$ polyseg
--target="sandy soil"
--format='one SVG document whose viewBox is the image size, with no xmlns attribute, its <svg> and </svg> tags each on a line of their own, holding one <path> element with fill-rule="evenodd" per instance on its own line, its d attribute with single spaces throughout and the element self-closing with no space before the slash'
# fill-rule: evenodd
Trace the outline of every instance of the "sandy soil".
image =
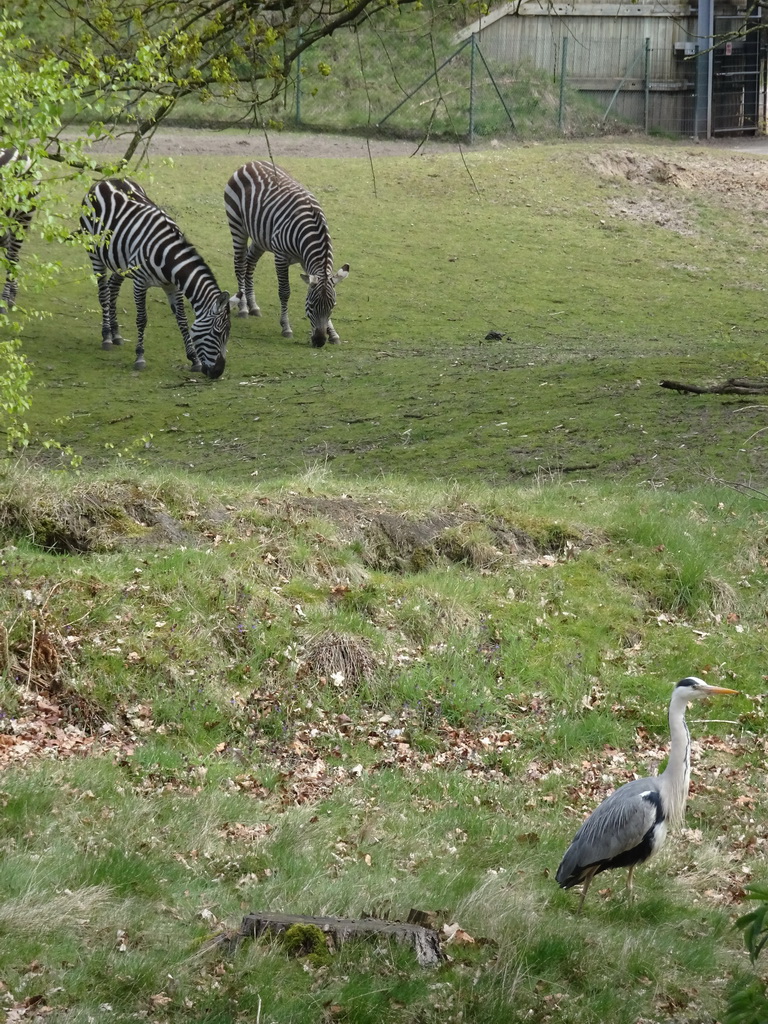
<svg viewBox="0 0 768 1024">
<path fill-rule="evenodd" d="M 710 145 L 683 145 L 673 150 L 666 147 L 657 154 L 644 148 L 620 150 L 612 148 L 587 156 L 588 165 L 602 178 L 624 180 L 637 187 L 634 195 L 609 200 L 608 206 L 611 216 L 652 223 L 688 236 L 698 232 L 696 214 L 688 200 L 690 195 L 717 196 L 721 205 L 761 218 L 768 212 L 768 162 L 765 158 L 764 140 L 755 140 L 756 146 Z"/>
</svg>

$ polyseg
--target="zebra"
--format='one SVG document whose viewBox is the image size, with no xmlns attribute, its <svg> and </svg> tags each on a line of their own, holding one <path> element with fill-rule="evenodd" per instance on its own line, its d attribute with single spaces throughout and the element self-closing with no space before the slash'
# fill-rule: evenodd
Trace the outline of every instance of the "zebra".
<svg viewBox="0 0 768 1024">
<path fill-rule="evenodd" d="M 136 310 L 137 340 L 134 369 L 143 370 L 146 365 L 144 354 L 144 332 L 147 324 L 146 295 L 148 287 L 159 286 L 164 290 L 181 332 L 193 371 L 201 371 L 212 380 L 220 377 L 225 367 L 226 347 L 230 329 L 229 294 L 220 290 L 211 270 L 171 217 L 151 201 L 142 187 L 132 179 L 105 179 L 93 185 L 85 197 L 80 220 L 80 230 L 89 236 L 88 252 L 98 284 L 98 294 L 102 312 L 102 349 L 123 344 L 116 313 L 117 297 L 124 278 L 129 276 L 133 279 Z M 190 331 L 184 308 L 185 296 L 196 314 Z"/>
<path fill-rule="evenodd" d="M 329 318 L 336 302 L 335 285 L 349 274 L 348 263 L 334 273 L 332 245 L 326 219 L 315 197 L 284 171 L 270 162 L 254 161 L 244 165 L 233 174 L 226 187 L 224 196 L 226 212 L 234 248 L 234 264 L 238 290 L 232 301 L 240 317 L 261 315 L 253 290 L 253 274 L 258 261 L 266 250 L 274 254 L 281 308 L 280 320 L 283 337 L 293 337 L 287 313 L 290 290 L 288 267 L 299 262 L 305 271 L 300 277 L 308 285 L 306 312 L 310 322 L 312 347 L 322 347 L 327 341 L 338 343 L 340 339 Z"/>
<path fill-rule="evenodd" d="M 8 312 L 14 307 L 18 289 L 16 274 L 21 247 L 32 222 L 34 210 L 33 205 L 37 192 L 36 188 L 26 184 L 19 194 L 14 194 L 15 189 L 11 179 L 27 175 L 33 161 L 27 156 L 22 156 L 16 147 L 0 148 L 0 168 L 9 168 L 1 173 L 4 187 L 1 192 L 4 202 L 10 205 L 5 210 L 5 228 L 0 235 L 0 251 L 5 252 L 6 280 L 0 298 L 0 314 Z"/>
</svg>

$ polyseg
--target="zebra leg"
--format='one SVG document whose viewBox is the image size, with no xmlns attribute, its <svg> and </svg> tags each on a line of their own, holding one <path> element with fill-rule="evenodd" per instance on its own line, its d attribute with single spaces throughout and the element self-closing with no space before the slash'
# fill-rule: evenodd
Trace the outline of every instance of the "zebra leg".
<svg viewBox="0 0 768 1024">
<path fill-rule="evenodd" d="M 239 230 L 230 226 L 233 237 L 234 264 L 238 290 L 232 301 L 232 305 L 237 307 L 239 317 L 243 318 L 249 315 L 260 316 L 260 311 L 253 294 L 253 269 L 261 253 L 256 250 L 254 245 L 249 250 L 247 235 L 241 235 Z"/>
<path fill-rule="evenodd" d="M 2 247 L 6 249 L 6 258 L 8 266 L 7 276 L 0 300 L 0 313 L 6 313 L 13 309 L 18 289 L 18 284 L 16 278 L 16 273 L 20 250 L 23 239 L 16 236 L 10 229 L 8 233 L 2 242 Z"/>
<path fill-rule="evenodd" d="M 288 317 L 288 303 L 290 296 L 289 269 L 289 262 L 275 253 L 275 265 L 278 281 L 278 293 L 281 305 L 281 309 L 280 320 L 283 336 L 289 338 L 293 336 Z"/>
<path fill-rule="evenodd" d="M 169 303 L 172 309 L 183 338 L 186 354 L 192 365 L 190 369 L 194 372 L 202 372 L 202 366 L 196 352 L 191 340 L 184 304 L 184 297 L 182 293 L 178 292 L 170 292 L 168 296 Z"/>
<path fill-rule="evenodd" d="M 108 294 L 109 308 L 108 313 L 111 344 L 119 346 L 123 344 L 125 339 L 121 335 L 119 325 L 117 319 L 117 299 L 123 280 L 123 276 L 117 273 L 113 273 L 108 282 Z"/>
<path fill-rule="evenodd" d="M 248 250 L 246 258 L 244 279 L 243 280 L 243 295 L 247 303 L 248 315 L 260 317 L 261 313 L 255 297 L 253 281 L 255 268 L 264 251 L 258 248 L 255 243 L 252 243 Z"/>
<path fill-rule="evenodd" d="M 18 285 L 15 279 L 9 273 L 0 298 L 0 314 L 9 312 L 14 308 Z"/>
<path fill-rule="evenodd" d="M 110 284 L 106 268 L 102 266 L 99 267 L 93 266 L 97 276 L 98 296 L 102 314 L 102 349 L 107 350 L 111 350 L 112 346 L 112 335 L 111 324 L 112 318 L 110 304 Z"/>
<path fill-rule="evenodd" d="M 144 357 L 144 334 L 147 323 L 146 298 L 147 285 L 137 279 L 134 282 L 134 294 L 136 309 L 137 341 L 136 350 L 136 358 L 133 368 L 136 370 L 142 370 L 146 368 L 146 363 Z"/>
<path fill-rule="evenodd" d="M 330 319 L 328 321 L 328 339 L 330 344 L 340 344 L 340 338 L 333 325 Z"/>
</svg>

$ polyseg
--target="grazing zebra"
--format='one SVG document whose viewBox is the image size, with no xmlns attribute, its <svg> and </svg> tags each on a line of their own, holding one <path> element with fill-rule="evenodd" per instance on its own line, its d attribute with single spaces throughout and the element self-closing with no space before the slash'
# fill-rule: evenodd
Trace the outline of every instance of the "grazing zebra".
<svg viewBox="0 0 768 1024">
<path fill-rule="evenodd" d="M 143 334 L 147 325 L 146 294 L 148 287 L 159 286 L 164 290 L 181 332 L 193 371 L 201 371 L 209 378 L 216 379 L 223 373 L 230 326 L 229 294 L 220 290 L 211 270 L 171 217 L 150 200 L 141 186 L 129 179 L 108 179 L 95 184 L 86 195 L 80 220 L 81 231 L 94 237 L 89 246 L 89 254 L 98 283 L 98 292 L 102 313 L 102 349 L 123 344 L 116 314 L 116 302 L 123 279 L 129 275 L 133 280 L 136 309 L 137 340 L 135 370 L 145 369 Z M 184 308 L 185 296 L 196 314 L 190 331 Z"/>
<path fill-rule="evenodd" d="M 0 195 L 5 206 L 6 229 L 0 235 L 0 250 L 4 252 L 7 269 L 6 281 L 0 297 L 0 313 L 5 313 L 14 307 L 18 288 L 16 277 L 16 270 L 23 241 L 32 221 L 33 213 L 32 202 L 36 194 L 36 189 L 25 186 L 21 195 L 15 193 L 13 179 L 27 174 L 31 166 L 31 158 L 21 156 L 16 147 L 0 148 L 0 168 L 8 168 L 8 171 L 0 171 L 1 177 Z"/>
<path fill-rule="evenodd" d="M 293 336 L 287 313 L 290 290 L 288 267 L 299 262 L 306 272 L 300 276 L 308 285 L 306 311 L 311 327 L 311 345 L 321 348 L 326 342 L 339 343 L 339 337 L 329 318 L 336 302 L 335 285 L 349 274 L 348 263 L 334 274 L 332 245 L 326 219 L 315 197 L 284 171 L 270 162 L 256 161 L 245 164 L 232 175 L 225 189 L 225 205 L 234 248 L 234 262 L 238 291 L 231 304 L 238 306 L 238 316 L 261 316 L 253 288 L 253 275 L 256 264 L 266 250 L 274 254 L 281 308 L 280 321 L 284 338 Z"/>
</svg>

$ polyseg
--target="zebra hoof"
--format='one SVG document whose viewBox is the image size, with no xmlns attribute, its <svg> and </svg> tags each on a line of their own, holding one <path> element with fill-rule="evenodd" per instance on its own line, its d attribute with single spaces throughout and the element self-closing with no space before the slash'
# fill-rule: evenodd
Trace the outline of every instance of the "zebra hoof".
<svg viewBox="0 0 768 1024">
<path fill-rule="evenodd" d="M 248 310 L 248 315 L 255 317 L 261 317 L 261 312 L 260 308 L 256 307 Z"/>
<path fill-rule="evenodd" d="M 329 336 L 328 340 L 328 344 L 335 345 L 341 344 L 340 343 L 340 337 L 338 336 Z"/>
<path fill-rule="evenodd" d="M 292 330 L 283 330 L 282 332 L 282 336 L 286 338 L 292 338 L 293 334 Z"/>
<path fill-rule="evenodd" d="M 111 350 L 113 346 L 112 341 L 108 339 L 104 339 L 101 344 L 102 350 Z"/>
<path fill-rule="evenodd" d="M 122 336 L 118 335 L 112 335 L 112 346 L 122 346 L 126 340 Z"/>
<path fill-rule="evenodd" d="M 146 367 L 146 361 L 142 358 L 138 359 L 134 362 L 133 369 L 139 371 L 143 371 Z"/>
<path fill-rule="evenodd" d="M 202 372 L 202 364 L 198 361 L 196 361 L 191 364 L 191 372 Z"/>
<path fill-rule="evenodd" d="M 247 311 L 241 310 L 237 313 L 237 318 L 247 318 L 249 314 L 248 313 Z"/>
</svg>

